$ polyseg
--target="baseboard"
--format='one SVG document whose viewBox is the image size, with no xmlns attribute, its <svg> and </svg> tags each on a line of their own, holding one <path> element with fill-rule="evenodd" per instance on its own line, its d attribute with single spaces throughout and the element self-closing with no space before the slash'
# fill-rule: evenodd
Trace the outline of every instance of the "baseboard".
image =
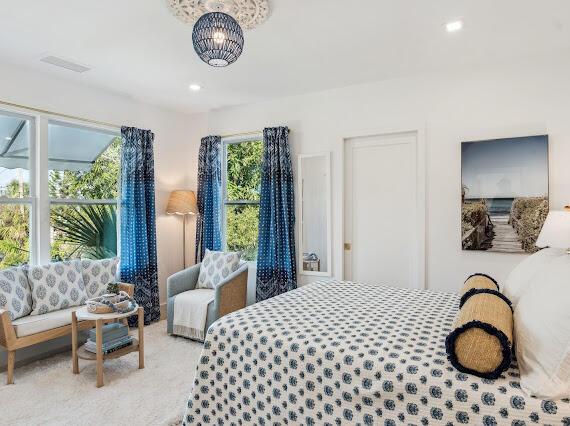
<svg viewBox="0 0 570 426">
<path fill-rule="evenodd" d="M 62 347 L 46 351 L 43 351 L 35 355 L 26 358 L 22 360 L 17 360 L 16 358 L 15 367 L 18 368 L 34 362 L 40 360 L 59 354 L 65 352 L 71 352 L 71 345 L 67 345 Z M 7 369 L 7 365 L 0 365 L 0 373 L 4 373 Z M 16 357 L 19 355 L 16 353 Z"/>
<path fill-rule="evenodd" d="M 69 335 L 58 337 L 58 338 L 27 347 L 16 350 L 16 358 L 15 367 L 21 367 L 39 360 L 53 356 L 62 353 L 71 352 L 71 336 Z M 4 348 L 0 348 L 0 372 L 5 372 L 7 368 L 6 357 L 6 351 Z M 81 346 L 87 340 L 88 330 L 79 331 L 78 342 Z"/>
<path fill-rule="evenodd" d="M 45 350 L 41 348 L 42 343 L 26 348 L 18 350 L 16 354 L 16 361 L 15 366 L 20 367 L 42 359 L 46 358 L 65 352 L 71 352 L 71 344 L 63 342 L 59 347 L 51 349 Z M 167 317 L 167 304 L 165 303 L 160 305 L 160 319 L 164 321 Z M 6 371 L 5 357 L 3 353 L 0 357 L 0 374 Z M 21 351 L 27 351 L 37 351 L 35 354 L 27 356 L 23 359 L 17 359 L 21 355 Z M 80 343 L 83 344 L 87 337 L 87 331 L 80 332 Z M 63 336 L 59 339 L 70 339 L 70 336 Z M 52 341 L 45 342 L 42 344 L 48 344 Z M 5 351 L 1 348 L 0 349 L 0 353 Z"/>
</svg>

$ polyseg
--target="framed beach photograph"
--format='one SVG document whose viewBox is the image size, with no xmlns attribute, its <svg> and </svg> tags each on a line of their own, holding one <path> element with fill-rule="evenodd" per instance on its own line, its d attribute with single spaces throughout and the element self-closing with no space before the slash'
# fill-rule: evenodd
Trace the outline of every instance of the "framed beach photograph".
<svg viewBox="0 0 570 426">
<path fill-rule="evenodd" d="M 461 233 L 462 249 L 511 253 L 531 253 L 539 251 L 535 244 L 549 210 L 549 188 L 548 135 L 542 135 L 468 142 L 463 142 L 461 148 L 462 161 Z"/>
</svg>

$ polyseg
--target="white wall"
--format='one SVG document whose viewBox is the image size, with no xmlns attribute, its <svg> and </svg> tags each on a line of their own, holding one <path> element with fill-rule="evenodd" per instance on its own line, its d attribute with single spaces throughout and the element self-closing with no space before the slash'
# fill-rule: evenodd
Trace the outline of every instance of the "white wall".
<svg viewBox="0 0 570 426">
<path fill-rule="evenodd" d="M 467 275 L 476 272 L 487 272 L 502 282 L 508 273 L 523 257 L 516 255 L 476 252 L 462 252 L 460 244 L 460 141 L 549 133 L 550 137 L 550 180 L 552 208 L 559 208 L 570 200 L 570 169 L 567 162 L 570 157 L 570 87 L 568 83 L 569 63 L 536 65 L 532 64 L 519 64 L 506 68 L 473 69 L 465 72 L 394 80 L 218 110 L 208 116 L 208 134 L 223 134 L 259 130 L 266 126 L 286 125 L 291 128 L 290 138 L 295 168 L 297 155 L 332 150 L 333 207 L 333 270 L 335 277 L 341 278 L 342 237 L 341 233 L 342 139 L 365 132 L 373 134 L 384 131 L 421 129 L 425 133 L 427 172 L 427 288 L 439 290 L 458 290 Z M 307 282 L 309 277 L 303 277 L 302 281 Z"/>
<path fill-rule="evenodd" d="M 164 213 L 170 190 L 177 189 L 196 188 L 197 141 L 204 132 L 199 126 L 205 121 L 198 116 L 192 117 L 147 105 L 127 97 L 82 85 L 68 82 L 43 74 L 3 64 L 0 68 L 0 100 L 6 101 L 85 118 L 118 124 L 150 129 L 155 133 L 155 164 L 158 265 L 161 303 L 165 304 L 166 290 L 166 277 L 182 269 L 182 223 L 180 217 L 169 216 Z M 190 264 L 193 259 L 194 219 L 189 217 L 187 231 L 187 258 Z M 17 359 L 21 359 L 27 354 L 18 352 Z M 0 352 L 0 366 L 4 361 L 4 354 Z"/>
</svg>

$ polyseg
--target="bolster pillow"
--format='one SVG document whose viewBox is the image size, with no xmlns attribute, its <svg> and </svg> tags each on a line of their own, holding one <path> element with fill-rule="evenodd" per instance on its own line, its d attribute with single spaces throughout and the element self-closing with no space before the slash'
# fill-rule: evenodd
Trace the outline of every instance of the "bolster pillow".
<svg viewBox="0 0 570 426">
<path fill-rule="evenodd" d="M 510 366 L 512 358 L 513 326 L 513 314 L 510 302 L 507 298 L 496 290 L 485 288 L 471 288 L 462 298 L 461 307 L 452 332 L 448 336 L 446 340 L 446 350 L 450 361 L 455 368 L 462 372 L 488 379 L 496 379 Z"/>
<path fill-rule="evenodd" d="M 477 273 L 467 278 L 461 291 L 460 294 L 463 295 L 473 288 L 480 289 L 484 289 L 499 290 L 499 286 L 497 282 L 493 278 L 488 275 L 480 273 Z"/>
</svg>

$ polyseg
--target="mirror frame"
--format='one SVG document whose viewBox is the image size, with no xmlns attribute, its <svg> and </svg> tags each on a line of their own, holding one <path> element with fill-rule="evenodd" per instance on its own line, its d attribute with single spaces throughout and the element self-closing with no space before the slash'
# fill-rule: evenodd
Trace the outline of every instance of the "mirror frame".
<svg viewBox="0 0 570 426">
<path fill-rule="evenodd" d="M 332 277 L 332 220 L 331 199 L 332 195 L 331 156 L 331 152 L 322 152 L 311 154 L 300 154 L 298 157 L 298 179 L 297 179 L 299 215 L 298 228 L 299 241 L 298 266 L 298 274 L 308 276 Z M 303 192 L 303 167 L 302 165 L 303 159 L 318 157 L 325 158 L 327 177 L 326 182 L 326 187 L 325 191 L 327 199 L 326 206 L 326 212 L 327 222 L 326 226 L 327 234 L 327 248 L 326 252 L 327 260 L 327 270 L 318 272 L 314 271 L 303 271 L 303 200 L 302 196 Z"/>
</svg>

